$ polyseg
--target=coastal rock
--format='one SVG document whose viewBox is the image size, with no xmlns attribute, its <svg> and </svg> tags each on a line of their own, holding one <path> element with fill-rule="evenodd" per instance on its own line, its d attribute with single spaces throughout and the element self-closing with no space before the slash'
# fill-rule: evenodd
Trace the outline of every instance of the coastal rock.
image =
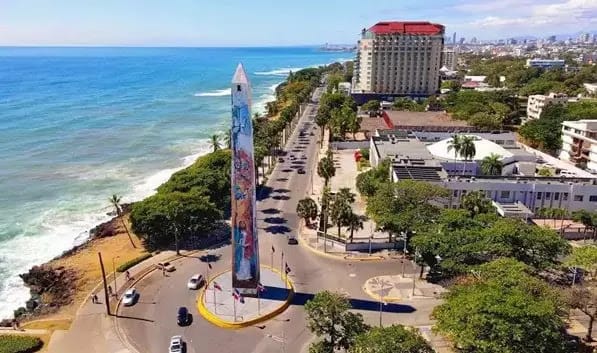
<svg viewBox="0 0 597 353">
<path fill-rule="evenodd" d="M 26 311 L 30 313 L 47 313 L 52 311 L 61 306 L 71 303 L 74 297 L 76 282 L 78 277 L 76 271 L 62 267 L 53 267 L 44 263 L 44 265 L 32 267 L 27 273 L 20 275 L 26 286 L 29 287 L 32 297 L 26 304 Z"/>
<path fill-rule="evenodd" d="M 115 217 L 109 221 L 102 223 L 95 227 L 90 230 L 90 236 L 93 240 L 93 238 L 100 238 L 109 237 L 113 236 L 117 234 L 117 226 L 116 222 L 119 222 Z"/>
</svg>

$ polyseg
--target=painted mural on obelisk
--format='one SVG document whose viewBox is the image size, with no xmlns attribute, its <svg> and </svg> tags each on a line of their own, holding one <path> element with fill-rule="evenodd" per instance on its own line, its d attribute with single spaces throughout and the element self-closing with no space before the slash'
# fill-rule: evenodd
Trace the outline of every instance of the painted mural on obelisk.
<svg viewBox="0 0 597 353">
<path fill-rule="evenodd" d="M 233 279 L 232 287 L 239 288 L 256 289 L 259 282 L 259 252 L 255 212 L 256 205 L 255 182 L 255 172 L 253 150 L 253 132 L 250 109 L 251 101 L 250 85 L 242 64 L 239 64 L 233 77 L 231 93 L 232 99 L 232 127 L 231 131 L 232 165 L 231 183 L 232 187 L 232 195 L 231 216 L 233 255 L 232 265 Z"/>
</svg>

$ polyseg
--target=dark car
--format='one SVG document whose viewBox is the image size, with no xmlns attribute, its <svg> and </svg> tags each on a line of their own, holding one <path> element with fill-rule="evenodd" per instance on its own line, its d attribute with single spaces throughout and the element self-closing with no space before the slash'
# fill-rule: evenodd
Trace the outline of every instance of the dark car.
<svg viewBox="0 0 597 353">
<path fill-rule="evenodd" d="M 293 235 L 289 235 L 288 238 L 288 244 L 290 245 L 294 245 L 298 244 L 298 239 Z"/>
<path fill-rule="evenodd" d="M 279 163 L 283 163 L 284 162 L 284 158 L 280 157 L 279 156 L 278 161 Z"/>
<path fill-rule="evenodd" d="M 302 168 L 301 168 L 297 170 L 297 173 L 300 174 L 305 174 L 305 170 Z"/>
<path fill-rule="evenodd" d="M 189 324 L 189 313 L 187 308 L 185 307 L 179 307 L 177 317 L 177 324 L 180 326 L 185 326 Z"/>
</svg>

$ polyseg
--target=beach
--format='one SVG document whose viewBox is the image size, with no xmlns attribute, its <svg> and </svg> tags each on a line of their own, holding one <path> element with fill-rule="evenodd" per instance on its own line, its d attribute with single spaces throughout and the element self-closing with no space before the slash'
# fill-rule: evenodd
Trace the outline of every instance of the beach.
<svg viewBox="0 0 597 353">
<path fill-rule="evenodd" d="M 216 49 L 130 48 L 0 48 L 0 106 L 4 114 L 0 118 L 0 130 L 9 138 L 0 142 L 0 295 L 0 317 L 8 317 L 29 298 L 29 291 L 18 276 L 34 265 L 44 263 L 88 239 L 90 228 L 111 218 L 108 198 L 115 193 L 123 196 L 125 202 L 136 201 L 148 196 L 174 172 L 189 165 L 199 156 L 209 151 L 208 136 L 226 131 L 229 118 L 229 82 L 236 63 L 243 60 L 253 84 L 253 110 L 262 111 L 266 102 L 274 99 L 274 88 L 284 80 L 289 71 L 348 58 L 352 54 L 322 53 L 312 48 L 220 48 Z"/>
</svg>

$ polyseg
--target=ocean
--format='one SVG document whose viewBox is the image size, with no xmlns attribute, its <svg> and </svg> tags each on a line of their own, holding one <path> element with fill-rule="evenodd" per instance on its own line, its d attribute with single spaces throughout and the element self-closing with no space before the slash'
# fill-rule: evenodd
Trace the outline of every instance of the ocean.
<svg viewBox="0 0 597 353">
<path fill-rule="evenodd" d="M 174 172 L 190 164 L 200 155 L 209 151 L 208 137 L 225 132 L 229 123 L 230 81 L 237 63 L 242 61 L 251 79 L 254 111 L 263 111 L 265 102 L 273 100 L 275 87 L 285 79 L 289 71 L 351 59 L 353 53 L 323 52 L 310 47 L 252 48 L 28 48 L 0 47 L 0 318 L 12 317 L 12 312 L 29 298 L 29 292 L 18 276 L 34 265 L 45 262 L 87 239 L 89 229 L 110 218 L 107 214 L 111 209 L 108 199 L 112 194 L 122 195 L 124 202 L 136 201 L 148 196 Z"/>
</svg>

